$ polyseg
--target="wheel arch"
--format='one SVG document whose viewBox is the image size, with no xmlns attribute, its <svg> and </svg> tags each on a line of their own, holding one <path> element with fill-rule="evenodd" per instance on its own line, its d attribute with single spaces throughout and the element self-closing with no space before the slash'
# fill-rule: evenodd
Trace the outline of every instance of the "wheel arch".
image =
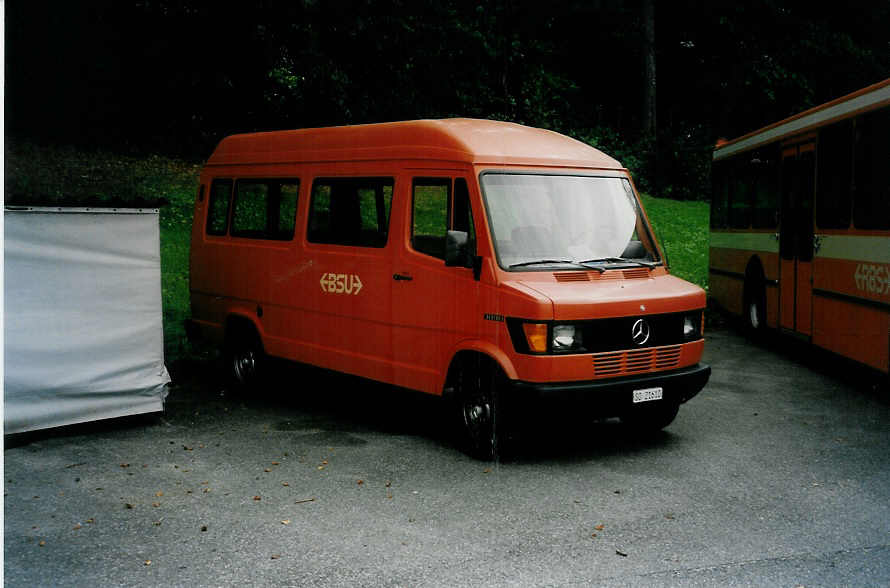
<svg viewBox="0 0 890 588">
<path fill-rule="evenodd" d="M 448 387 L 455 372 L 455 368 L 464 358 L 476 356 L 482 358 L 500 369 L 508 379 L 517 379 L 518 375 L 516 370 L 509 358 L 498 346 L 482 341 L 465 341 L 454 348 L 450 354 L 450 360 L 441 387 L 445 396 L 449 394 Z"/>
<path fill-rule="evenodd" d="M 255 336 L 262 350 L 264 349 L 263 338 L 263 332 L 261 326 L 257 323 L 255 319 L 248 314 L 236 311 L 228 314 L 224 323 L 224 342 L 228 343 L 232 337 L 240 335 L 250 335 Z"/>
</svg>

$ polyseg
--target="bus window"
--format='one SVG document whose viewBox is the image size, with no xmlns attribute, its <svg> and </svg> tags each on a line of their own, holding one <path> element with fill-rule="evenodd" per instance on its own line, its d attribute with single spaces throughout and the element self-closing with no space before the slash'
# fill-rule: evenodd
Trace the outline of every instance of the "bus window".
<svg viewBox="0 0 890 588">
<path fill-rule="evenodd" d="M 890 109 L 886 109 L 868 114 L 857 120 L 854 169 L 854 225 L 859 229 L 890 229 L 890 183 L 887 178 L 887 159 L 890 152 Z"/>
<path fill-rule="evenodd" d="M 729 226 L 732 228 L 748 228 L 751 223 L 751 206 L 752 184 L 749 166 L 739 165 L 733 165 L 732 170 L 730 195 L 729 216 Z"/>
<path fill-rule="evenodd" d="M 728 203 L 729 195 L 728 191 L 727 164 L 723 163 L 714 163 L 712 169 L 712 191 L 711 214 L 711 228 L 716 229 L 726 228 L 728 225 Z"/>
<path fill-rule="evenodd" d="M 816 222 L 818 227 L 824 229 L 835 229 L 848 228 L 851 220 L 851 199 L 853 140 L 853 128 L 850 120 L 820 130 L 817 159 L 816 204 Z"/>
<path fill-rule="evenodd" d="M 778 153 L 757 152 L 751 162 L 755 178 L 753 199 L 752 224 L 753 228 L 764 229 L 773 229 L 777 227 L 777 213 L 779 196 L 778 175 Z"/>
</svg>

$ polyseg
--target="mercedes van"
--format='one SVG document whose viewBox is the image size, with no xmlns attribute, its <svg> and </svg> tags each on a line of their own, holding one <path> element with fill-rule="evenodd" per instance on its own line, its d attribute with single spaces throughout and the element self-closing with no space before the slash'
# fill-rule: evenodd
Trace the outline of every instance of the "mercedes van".
<svg viewBox="0 0 890 588">
<path fill-rule="evenodd" d="M 710 367 L 702 363 L 704 290 L 670 274 L 628 171 L 614 159 L 585 144 L 551 131 L 496 121 L 446 119 L 244 134 L 223 138 L 204 166 L 195 203 L 190 257 L 191 335 L 220 345 L 234 383 L 246 387 L 256 380 L 267 357 L 282 358 L 449 398 L 470 454 L 491 459 L 512 401 L 584 401 L 595 416 L 617 416 L 639 430 L 659 430 L 673 421 L 680 405 L 698 393 L 709 379 Z"/>
</svg>

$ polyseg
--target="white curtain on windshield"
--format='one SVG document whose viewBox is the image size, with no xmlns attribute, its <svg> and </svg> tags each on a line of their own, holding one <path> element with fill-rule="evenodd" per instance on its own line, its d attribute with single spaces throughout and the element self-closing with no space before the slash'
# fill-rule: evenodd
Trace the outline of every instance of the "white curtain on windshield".
<svg viewBox="0 0 890 588">
<path fill-rule="evenodd" d="M 517 174 L 488 174 L 483 177 L 483 184 L 497 250 L 502 264 L 507 265 L 544 259 L 580 261 L 620 256 L 633 236 L 637 221 L 637 208 L 629 182 L 623 178 Z"/>
</svg>

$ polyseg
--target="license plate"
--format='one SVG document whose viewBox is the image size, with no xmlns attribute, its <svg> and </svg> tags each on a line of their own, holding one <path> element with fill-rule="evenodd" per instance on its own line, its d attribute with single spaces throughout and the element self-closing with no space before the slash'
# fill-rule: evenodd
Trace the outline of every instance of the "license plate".
<svg viewBox="0 0 890 588">
<path fill-rule="evenodd" d="M 655 387 L 653 388 L 641 389 L 633 391 L 633 403 L 638 403 L 663 399 L 663 387 Z"/>
</svg>

